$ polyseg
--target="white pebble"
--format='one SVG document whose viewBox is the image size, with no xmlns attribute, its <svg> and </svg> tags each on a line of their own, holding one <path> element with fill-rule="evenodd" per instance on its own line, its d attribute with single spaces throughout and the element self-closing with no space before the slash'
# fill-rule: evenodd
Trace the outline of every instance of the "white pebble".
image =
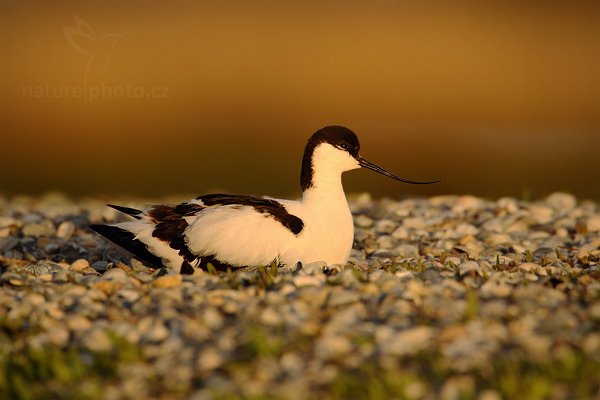
<svg viewBox="0 0 600 400">
<path fill-rule="evenodd" d="M 72 222 L 68 221 L 63 221 L 58 227 L 56 233 L 57 238 L 66 239 L 72 238 L 71 237 L 75 231 L 75 226 Z"/>
</svg>

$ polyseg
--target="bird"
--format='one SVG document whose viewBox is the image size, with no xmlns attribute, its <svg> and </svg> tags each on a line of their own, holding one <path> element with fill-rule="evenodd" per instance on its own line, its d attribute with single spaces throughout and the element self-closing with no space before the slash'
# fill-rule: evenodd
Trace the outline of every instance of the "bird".
<svg viewBox="0 0 600 400">
<path fill-rule="evenodd" d="M 90 228 L 130 253 L 144 263 L 152 267 L 172 269 L 182 274 L 192 274 L 197 270 L 208 271 L 211 267 L 218 271 L 274 265 L 289 266 L 323 261 L 328 265 L 347 263 L 354 241 L 354 223 L 342 184 L 342 173 L 363 167 L 377 172 L 395 180 L 411 184 L 432 184 L 440 181 L 415 181 L 401 178 L 368 161 L 360 155 L 360 143 L 355 133 L 346 127 L 333 125 L 321 128 L 309 138 L 303 154 L 300 178 L 302 195 L 299 201 L 248 195 L 218 194 L 205 194 L 178 204 L 159 204 L 140 209 L 110 204 L 108 206 L 130 216 L 131 220 L 114 224 L 92 224 Z"/>
</svg>

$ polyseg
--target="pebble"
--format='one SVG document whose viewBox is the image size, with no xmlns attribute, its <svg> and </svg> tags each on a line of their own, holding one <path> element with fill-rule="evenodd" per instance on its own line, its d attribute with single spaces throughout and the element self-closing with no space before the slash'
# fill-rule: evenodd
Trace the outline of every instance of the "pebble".
<svg viewBox="0 0 600 400">
<path fill-rule="evenodd" d="M 600 232 L 600 215 L 592 215 L 587 221 L 586 226 L 588 231 L 591 232 Z"/>
<path fill-rule="evenodd" d="M 383 234 L 389 234 L 395 231 L 398 226 L 399 225 L 395 222 L 387 219 L 382 219 L 384 220 L 380 220 L 375 223 L 374 228 L 375 232 Z"/>
<path fill-rule="evenodd" d="M 118 295 L 128 302 L 133 303 L 137 301 L 140 297 L 141 295 L 138 290 L 128 289 L 123 289 L 118 292 Z"/>
<path fill-rule="evenodd" d="M 70 265 L 69 270 L 77 272 L 81 272 L 89 268 L 90 266 L 89 262 L 85 259 L 77 259 Z"/>
<path fill-rule="evenodd" d="M 96 328 L 85 334 L 82 338 L 83 344 L 88 350 L 95 352 L 107 352 L 113 349 L 114 345 L 107 334 L 104 329 L 100 328 Z"/>
<path fill-rule="evenodd" d="M 149 342 L 160 342 L 166 339 L 169 335 L 169 331 L 162 322 L 158 320 L 151 317 L 144 317 L 138 324 L 137 329 L 141 334 L 142 340 Z"/>
<path fill-rule="evenodd" d="M 103 260 L 99 260 L 101 261 L 97 261 L 92 264 L 91 267 L 98 272 L 103 273 L 108 269 L 108 262 Z"/>
<path fill-rule="evenodd" d="M 575 196 L 567 193 L 561 193 L 557 192 L 550 195 L 546 198 L 546 204 L 556 210 L 562 212 L 574 209 L 576 207 L 577 203 Z"/>
<path fill-rule="evenodd" d="M 426 226 L 425 220 L 423 218 L 417 217 L 412 217 L 408 218 L 405 218 L 402 222 L 402 226 L 406 229 L 424 229 Z"/>
<path fill-rule="evenodd" d="M 208 348 L 199 354 L 196 364 L 200 372 L 204 373 L 212 371 L 222 366 L 225 362 L 225 358 L 216 350 L 212 348 Z"/>
<path fill-rule="evenodd" d="M 74 224 L 72 222 L 68 221 L 63 221 L 58 227 L 56 231 L 56 235 L 58 238 L 65 239 L 70 239 L 74 233 L 76 228 Z"/>
<path fill-rule="evenodd" d="M 55 231 L 54 225 L 50 221 L 46 221 L 39 223 L 33 223 L 27 224 L 23 226 L 22 231 L 23 235 L 28 236 L 36 237 L 49 236 L 47 237 L 54 235 Z"/>
<path fill-rule="evenodd" d="M 417 246 L 416 245 L 408 244 L 401 244 L 395 248 L 396 253 L 401 257 L 417 257 L 419 254 L 419 250 Z"/>
<path fill-rule="evenodd" d="M 120 282 L 126 282 L 128 277 L 126 272 L 119 268 L 110 268 L 112 269 L 108 269 L 102 276 L 102 279 L 115 281 Z"/>
<path fill-rule="evenodd" d="M 479 264 L 477 262 L 473 261 L 467 261 L 459 264 L 458 268 L 461 275 L 464 275 L 471 272 L 479 272 L 480 268 Z"/>
<path fill-rule="evenodd" d="M 328 335 L 318 339 L 315 344 L 315 354 L 320 358 L 325 360 L 329 360 L 343 356 L 349 353 L 352 349 L 352 345 L 350 341 L 346 338 L 342 336 L 332 336 Z"/>
<path fill-rule="evenodd" d="M 181 284 L 183 280 L 181 275 L 165 275 L 155 279 L 153 283 L 154 287 L 163 288 L 173 288 L 178 286 L 181 285 Z"/>
<path fill-rule="evenodd" d="M 325 281 L 324 277 L 311 275 L 300 275 L 293 278 L 293 282 L 296 287 L 317 286 L 318 286 L 322 285 Z"/>
<path fill-rule="evenodd" d="M 425 326 L 420 326 L 392 333 L 380 345 L 381 352 L 386 355 L 403 356 L 417 353 L 427 348 L 433 336 L 433 329 Z"/>
<path fill-rule="evenodd" d="M 65 347 L 69 340 L 69 333 L 67 330 L 60 327 L 52 327 L 47 330 L 47 334 L 49 343 L 55 346 L 60 347 Z"/>
<path fill-rule="evenodd" d="M 42 295 L 38 293 L 31 293 L 29 294 L 22 299 L 25 304 L 29 304 L 35 307 L 39 306 L 45 303 L 46 301 L 45 297 Z"/>
<path fill-rule="evenodd" d="M 335 307 L 344 306 L 360 301 L 360 296 L 356 292 L 347 290 L 336 290 L 331 292 L 328 305 L 331 307 Z"/>
<path fill-rule="evenodd" d="M 502 298 L 507 297 L 511 294 L 512 290 L 511 286 L 506 284 L 494 282 L 495 281 L 488 281 L 481 286 L 481 292 L 484 296 L 495 297 L 500 297 Z"/>
<path fill-rule="evenodd" d="M 89 319 L 84 316 L 78 315 L 74 315 L 67 318 L 66 323 L 67 328 L 72 331 L 81 331 L 86 330 L 92 327 L 92 323 Z"/>
<path fill-rule="evenodd" d="M 372 219 L 368 217 L 363 214 L 360 214 L 354 218 L 354 225 L 360 228 L 368 228 L 372 227 L 374 223 Z"/>
</svg>

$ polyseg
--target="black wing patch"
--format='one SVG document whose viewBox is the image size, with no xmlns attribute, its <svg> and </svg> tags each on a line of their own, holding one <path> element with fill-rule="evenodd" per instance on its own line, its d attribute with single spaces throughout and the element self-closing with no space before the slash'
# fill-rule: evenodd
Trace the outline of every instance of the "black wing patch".
<svg viewBox="0 0 600 400">
<path fill-rule="evenodd" d="M 186 262 L 191 263 L 197 259 L 198 257 L 192 253 L 185 241 L 185 231 L 188 226 L 185 216 L 190 216 L 202 210 L 202 206 L 191 203 L 182 203 L 176 206 L 166 205 L 156 205 L 147 213 L 154 221 L 156 225 L 153 231 L 152 236 L 168 243 L 171 248 L 179 251 L 179 255 L 183 257 Z"/>
<path fill-rule="evenodd" d="M 107 204 L 107 206 L 126 214 L 136 219 L 141 219 L 141 214 L 144 213 L 140 210 L 128 207 L 110 204 Z"/>
<path fill-rule="evenodd" d="M 267 199 L 261 197 L 246 195 L 210 194 L 197 197 L 196 199 L 201 201 L 205 206 L 230 205 L 239 205 L 252 207 L 258 212 L 272 217 L 297 236 L 303 230 L 304 226 L 303 221 L 295 215 L 289 213 L 282 204 L 272 199 Z"/>
<path fill-rule="evenodd" d="M 135 238 L 135 236 L 132 232 L 113 226 L 98 224 L 90 225 L 91 229 L 128 251 L 145 263 L 156 268 L 160 268 L 165 266 L 162 261 L 162 259 L 154 255 L 150 252 L 145 244 Z"/>
</svg>

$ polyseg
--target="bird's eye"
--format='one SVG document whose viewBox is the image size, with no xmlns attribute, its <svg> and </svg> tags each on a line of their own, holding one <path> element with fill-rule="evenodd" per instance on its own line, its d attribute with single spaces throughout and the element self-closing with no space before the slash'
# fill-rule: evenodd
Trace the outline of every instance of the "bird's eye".
<svg viewBox="0 0 600 400">
<path fill-rule="evenodd" d="M 349 145 L 347 143 L 343 143 L 339 145 L 340 148 L 344 150 L 349 150 Z"/>
</svg>

